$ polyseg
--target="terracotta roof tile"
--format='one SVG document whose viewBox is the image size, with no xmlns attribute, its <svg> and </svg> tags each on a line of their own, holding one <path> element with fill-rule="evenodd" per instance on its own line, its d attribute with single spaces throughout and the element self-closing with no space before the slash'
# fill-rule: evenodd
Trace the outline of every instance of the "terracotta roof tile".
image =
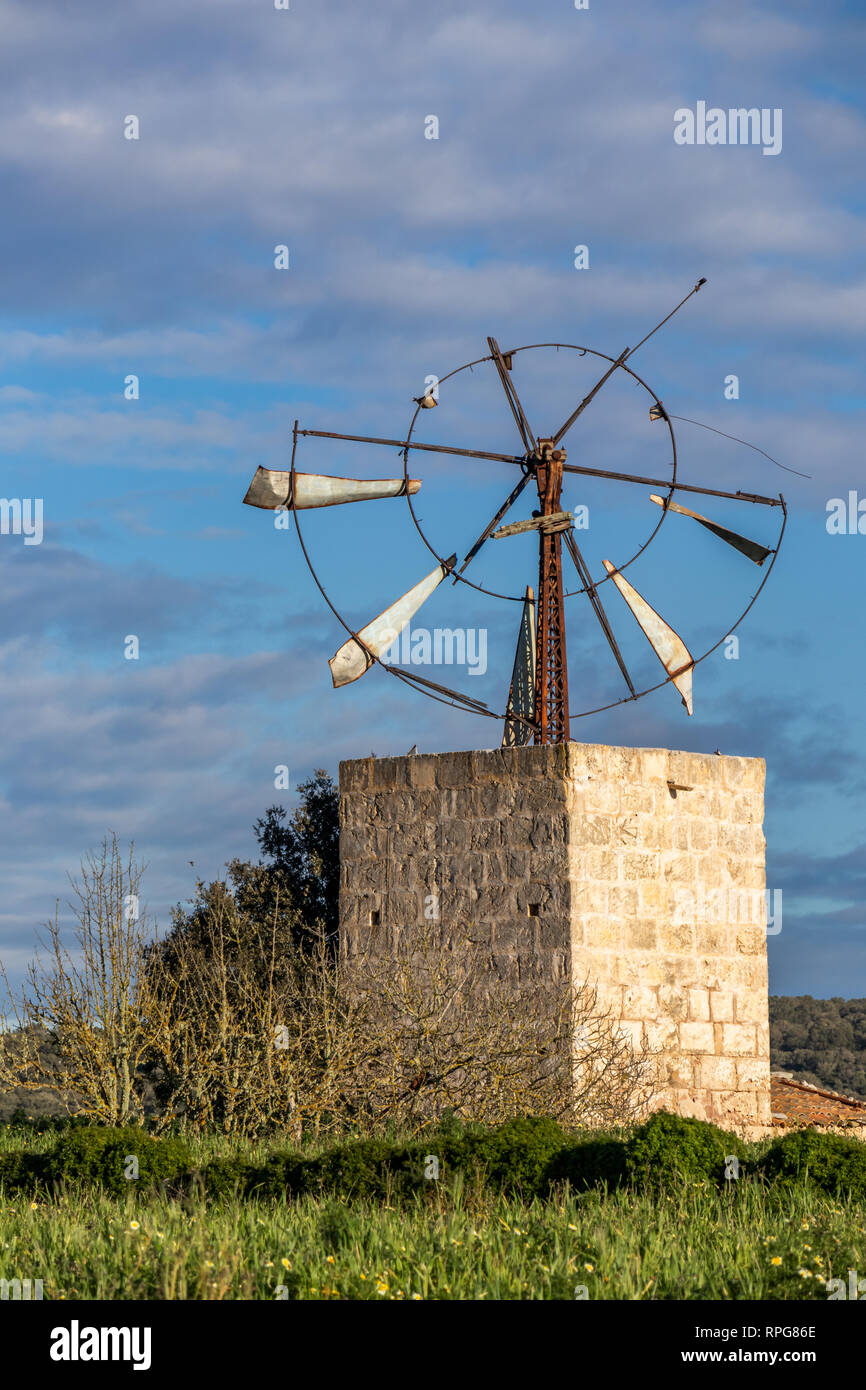
<svg viewBox="0 0 866 1390">
<path fill-rule="evenodd" d="M 866 1126 L 866 1102 L 815 1087 L 807 1083 L 794 1080 L 790 1074 L 771 1073 L 771 1107 L 773 1124 L 788 1126 L 802 1124 L 829 1126 L 847 1125 Z"/>
</svg>

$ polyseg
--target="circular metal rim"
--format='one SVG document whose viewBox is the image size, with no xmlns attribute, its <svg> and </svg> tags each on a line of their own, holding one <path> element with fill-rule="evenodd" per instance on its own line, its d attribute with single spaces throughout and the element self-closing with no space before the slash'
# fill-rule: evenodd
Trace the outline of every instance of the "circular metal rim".
<svg viewBox="0 0 866 1390">
<path fill-rule="evenodd" d="M 750 601 L 734 623 L 726 627 L 724 635 L 692 662 L 692 670 L 709 657 L 733 633 L 737 630 L 751 610 L 769 579 L 778 558 L 787 523 L 787 509 L 783 496 L 779 495 L 783 518 L 770 563 L 758 587 Z M 296 505 L 295 466 L 298 421 L 295 421 L 291 459 L 291 508 L 299 541 L 304 558 L 313 579 L 326 604 L 350 637 L 358 640 L 357 634 L 345 621 L 328 596 L 313 565 L 303 538 Z M 510 717 L 507 710 L 501 714 L 456 703 L 419 686 L 397 667 L 392 666 L 370 653 L 372 664 L 376 664 L 417 692 L 459 711 L 503 721 Z M 569 721 L 601 713 L 638 700 L 672 683 L 674 677 L 669 677 L 636 693 L 589 710 L 575 712 L 569 711 Z"/>
<path fill-rule="evenodd" d="M 677 470 L 677 450 L 675 434 L 672 423 L 660 399 L 645 381 L 624 362 L 619 367 L 641 385 L 661 409 L 669 431 L 672 451 L 672 480 L 667 486 L 667 502 L 671 499 L 676 486 Z M 612 364 L 617 360 L 606 354 L 591 348 L 573 344 L 549 342 L 531 344 L 509 350 L 509 357 L 521 352 L 544 348 L 572 350 L 583 356 L 589 353 Z M 409 444 L 402 449 L 404 477 L 407 485 L 405 495 L 413 522 L 424 544 L 441 565 L 445 560 L 431 544 L 418 519 L 408 488 L 409 474 Z M 475 590 L 490 597 L 506 601 L 523 602 L 523 595 L 503 594 L 476 583 L 462 575 L 454 574 L 452 580 L 464 583 Z M 667 515 L 667 508 L 665 505 L 656 524 L 643 544 L 618 570 L 620 574 L 642 555 L 657 534 Z M 455 376 L 480 364 L 494 360 L 488 355 L 462 365 L 436 380 L 437 386 Z M 406 437 L 409 442 L 422 406 L 417 405 Z M 612 577 L 606 572 L 596 580 L 592 580 L 593 589 L 598 589 Z M 587 593 L 587 586 L 570 591 L 565 589 L 562 597 L 567 598 Z"/>
</svg>

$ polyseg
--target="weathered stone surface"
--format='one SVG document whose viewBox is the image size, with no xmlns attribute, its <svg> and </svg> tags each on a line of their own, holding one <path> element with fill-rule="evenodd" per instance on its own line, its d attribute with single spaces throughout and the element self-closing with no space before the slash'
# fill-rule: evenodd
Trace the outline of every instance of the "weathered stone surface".
<svg viewBox="0 0 866 1390">
<path fill-rule="evenodd" d="M 568 979 L 595 983 L 601 1003 L 612 1007 L 630 1036 L 659 1055 L 657 1104 L 726 1124 L 769 1123 L 769 1043 L 764 895 L 763 760 L 573 743 L 563 745 L 355 761 L 341 764 L 341 932 L 344 950 L 393 951 L 396 933 L 409 936 L 435 909 L 446 931 L 489 943 L 492 968 L 513 983 L 517 1004 L 522 981 Z"/>
<path fill-rule="evenodd" d="M 714 1022 L 733 1022 L 734 997 L 731 991 L 711 990 L 709 994 L 711 1017 Z"/>
</svg>

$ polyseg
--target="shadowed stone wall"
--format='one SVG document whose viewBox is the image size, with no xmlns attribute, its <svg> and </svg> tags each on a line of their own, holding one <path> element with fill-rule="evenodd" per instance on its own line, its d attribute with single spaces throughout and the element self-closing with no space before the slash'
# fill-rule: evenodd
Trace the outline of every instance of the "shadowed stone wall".
<svg viewBox="0 0 866 1390">
<path fill-rule="evenodd" d="M 344 951 L 393 952 L 397 939 L 427 919 L 438 920 L 447 939 L 470 929 L 489 949 L 498 969 L 514 982 L 516 1007 L 522 981 L 590 980 L 633 1039 L 660 1053 L 658 1106 L 726 1124 L 767 1125 L 770 1118 L 762 760 L 572 743 L 558 746 L 357 760 L 340 764 L 341 939 Z"/>
</svg>

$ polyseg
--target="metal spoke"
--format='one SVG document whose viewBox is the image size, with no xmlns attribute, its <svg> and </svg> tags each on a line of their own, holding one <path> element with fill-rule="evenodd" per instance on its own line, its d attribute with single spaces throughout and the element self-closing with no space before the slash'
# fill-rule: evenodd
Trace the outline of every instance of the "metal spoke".
<svg viewBox="0 0 866 1390">
<path fill-rule="evenodd" d="M 627 347 L 620 356 L 604 374 L 564 424 L 553 438 L 553 443 L 558 444 L 561 439 L 609 378 L 624 362 L 629 353 L 629 349 Z"/>
<path fill-rule="evenodd" d="M 533 472 L 527 472 L 521 479 L 498 510 L 479 537 L 468 552 L 452 583 L 457 584 L 457 576 L 461 575 L 478 552 L 499 522 L 509 509 L 533 476 Z"/>
<path fill-rule="evenodd" d="M 527 453 L 533 452 L 536 447 L 536 441 L 522 407 L 497 343 L 494 338 L 488 336 L 487 340 L 498 373 Z"/>
<path fill-rule="evenodd" d="M 499 461 L 521 465 L 526 461 L 524 456 L 502 454 L 449 446 L 419 443 L 414 441 L 362 436 L 314 430 L 297 430 L 300 435 L 392 446 L 401 449 L 412 449 Z"/>
<path fill-rule="evenodd" d="M 673 486 L 678 491 L 684 491 L 774 506 L 780 506 L 780 499 L 742 491 L 732 492 L 682 483 L 678 479 L 673 485 L 670 479 L 666 480 L 596 469 L 566 463 L 562 465 L 564 472 L 590 476 L 607 478 L 620 481 L 663 487 L 669 489 Z"/>
<path fill-rule="evenodd" d="M 422 444 L 411 441 L 352 435 L 312 430 L 297 430 L 298 435 L 311 436 L 385 445 L 403 449 L 408 448 L 505 462 L 524 467 L 527 461 L 525 457 L 517 455 L 507 455 L 441 445 Z M 621 473 L 564 463 L 562 471 L 578 474 L 665 488 L 671 488 L 671 480 Z M 679 490 L 774 506 L 780 505 L 779 499 L 741 491 L 730 492 L 687 484 L 677 481 L 674 486 Z"/>
<path fill-rule="evenodd" d="M 639 341 L 631 351 L 632 353 L 636 351 L 652 336 L 674 316 L 693 295 L 697 293 L 706 282 L 706 277 L 702 277 L 672 311 L 667 315 L 643 338 Z"/>
<path fill-rule="evenodd" d="M 625 360 L 636 351 L 666 323 L 675 315 L 678 311 L 706 282 L 706 277 L 702 277 L 693 288 L 668 315 L 664 318 L 631 349 L 627 348 L 622 353 L 569 418 L 554 437 L 554 444 L 560 440 L 600 389 L 618 367 L 624 364 Z"/>
<path fill-rule="evenodd" d="M 571 530 L 567 530 L 562 534 L 597 617 L 615 658 L 626 681 L 632 696 L 635 696 L 635 690 L 621 654 L 595 586 Z"/>
<path fill-rule="evenodd" d="M 417 683 L 455 699 L 470 707 L 486 712 L 489 708 L 485 703 L 422 677 L 416 674 L 386 663 L 382 663 L 386 670 L 405 681 Z"/>
</svg>

